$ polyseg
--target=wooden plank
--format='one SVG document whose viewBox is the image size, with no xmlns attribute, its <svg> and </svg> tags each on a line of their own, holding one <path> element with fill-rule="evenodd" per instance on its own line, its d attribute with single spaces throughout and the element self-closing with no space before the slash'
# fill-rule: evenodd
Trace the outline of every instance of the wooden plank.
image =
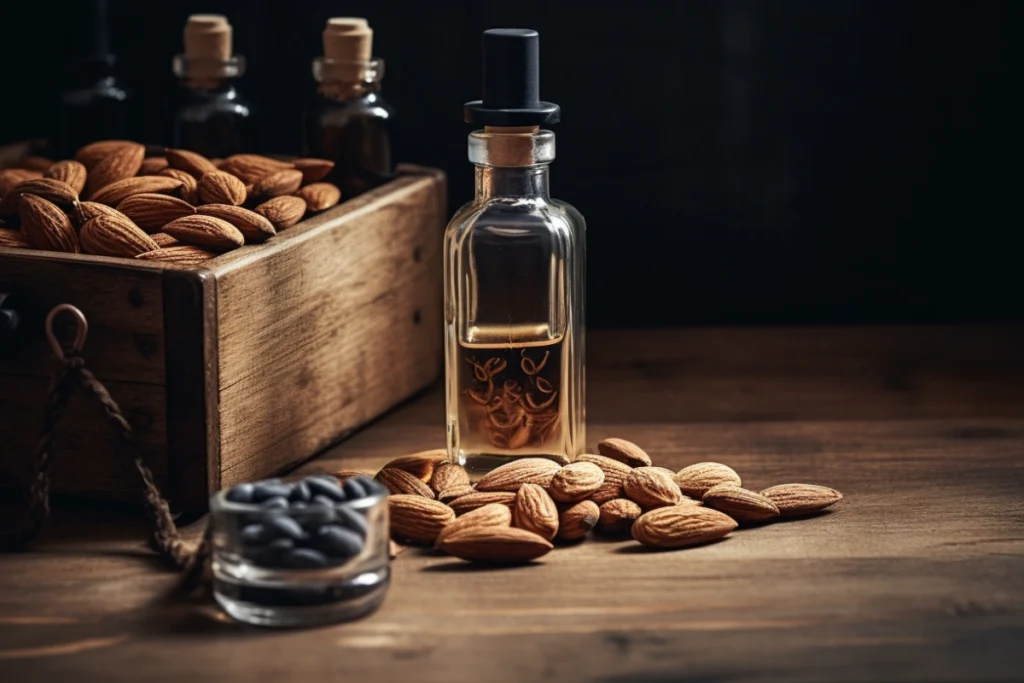
<svg viewBox="0 0 1024 683">
<path fill-rule="evenodd" d="M 163 298 L 161 284 L 161 268 L 114 258 L 0 248 L 0 291 L 16 292 L 30 301 L 29 321 L 32 343 L 14 356 L 0 358 L 0 377 L 11 375 L 46 377 L 51 373 L 52 354 L 44 336 L 43 322 L 50 309 L 59 303 L 70 303 L 81 309 L 89 321 L 89 336 L 84 351 L 90 368 L 105 381 L 129 381 L 160 385 L 164 384 Z"/>
<path fill-rule="evenodd" d="M 218 367 L 216 362 L 217 324 L 216 290 L 212 277 L 206 270 L 166 269 L 164 273 L 164 306 L 168 372 L 166 390 L 167 424 L 168 497 L 175 511 L 204 512 L 210 492 L 220 490 L 220 465 Z"/>
<path fill-rule="evenodd" d="M 311 456 L 433 381 L 441 370 L 441 238 L 445 208 L 443 176 L 406 176 L 343 205 L 328 215 L 314 217 L 286 234 L 289 238 L 270 242 L 258 253 L 227 254 L 216 265 L 221 421 L 221 463 L 224 483 L 242 481 L 286 467 Z"/>
<path fill-rule="evenodd" d="M 53 487 L 55 491 L 141 502 L 141 486 L 130 456 L 120 450 L 120 442 L 95 398 L 80 390 L 72 399 L 67 412 L 58 427 L 54 454 Z M 31 460 L 41 431 L 49 378 L 14 375 L 3 377 L 0 386 L 0 485 L 25 491 L 30 484 Z M 165 396 L 164 387 L 139 383 L 110 381 L 100 378 L 132 426 L 136 443 L 161 485 L 167 482 Z"/>
<path fill-rule="evenodd" d="M 33 552 L 0 558 L 0 666 L 16 681 L 74 676 L 80 681 L 117 680 L 144 666 L 154 681 L 213 681 L 226 677 L 356 677 L 372 683 L 398 680 L 459 681 L 586 680 L 630 681 L 707 680 L 871 680 L 1006 681 L 1018 675 L 1017 643 L 1024 634 L 1024 596 L 1017 585 L 1024 568 L 1024 539 L 1019 532 L 1024 471 L 1019 458 L 1024 419 L 974 418 L 953 420 L 741 422 L 729 425 L 597 424 L 594 431 L 627 434 L 651 449 L 658 463 L 676 469 L 695 459 L 726 454 L 753 487 L 787 478 L 827 482 L 848 494 L 839 510 L 816 518 L 739 531 L 723 542 L 691 550 L 657 553 L 637 551 L 631 542 L 593 540 L 561 548 L 533 567 L 474 570 L 453 559 L 410 549 L 396 559 L 391 593 L 380 612 L 355 623 L 302 631 L 257 631 L 226 622 L 204 603 L 159 601 L 174 579 L 139 560 L 145 525 L 124 519 L 124 510 L 71 508 Z M 407 428 L 400 412 L 343 443 L 331 457 L 347 465 L 378 467 L 392 454 L 420 447 L 424 427 Z M 808 449 L 808 443 L 834 444 L 835 448 Z M 970 468 L 963 468 L 965 450 L 971 453 Z"/>
</svg>

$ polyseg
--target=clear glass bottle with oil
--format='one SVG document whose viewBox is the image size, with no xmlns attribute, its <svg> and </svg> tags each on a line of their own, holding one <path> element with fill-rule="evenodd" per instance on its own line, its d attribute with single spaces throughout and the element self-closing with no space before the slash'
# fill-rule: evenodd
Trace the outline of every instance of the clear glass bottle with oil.
<svg viewBox="0 0 1024 683">
<path fill-rule="evenodd" d="M 484 32 L 484 99 L 466 104 L 466 121 L 485 126 L 469 135 L 469 158 L 475 165 L 475 198 L 456 213 L 445 232 L 446 393 L 449 458 L 465 466 L 473 478 L 519 457 L 545 457 L 563 463 L 573 460 L 585 445 L 584 361 L 585 220 L 575 208 L 549 196 L 549 166 L 555 156 L 555 135 L 539 126 L 559 121 L 558 105 L 538 101 L 538 34 L 528 29 L 497 29 Z"/>
</svg>

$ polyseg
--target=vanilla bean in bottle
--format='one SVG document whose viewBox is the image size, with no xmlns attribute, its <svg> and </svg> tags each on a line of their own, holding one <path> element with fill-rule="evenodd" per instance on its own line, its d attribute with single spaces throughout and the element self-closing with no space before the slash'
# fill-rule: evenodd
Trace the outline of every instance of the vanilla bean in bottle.
<svg viewBox="0 0 1024 683">
<path fill-rule="evenodd" d="M 328 159 L 336 163 L 328 179 L 341 188 L 343 198 L 350 198 L 389 181 L 393 175 L 389 126 L 394 112 L 381 95 L 381 84 L 384 74 L 384 61 L 372 56 L 372 30 L 364 18 L 330 18 L 323 33 L 323 56 L 313 60 L 313 75 L 318 84 L 316 97 L 306 111 L 304 129 L 304 149 L 307 156 Z"/>
<path fill-rule="evenodd" d="M 446 401 L 449 458 L 477 477 L 495 467 L 521 457 L 544 457 L 566 464 L 585 449 L 584 352 L 585 224 L 582 214 L 568 204 L 550 197 L 548 168 L 555 156 L 555 136 L 540 126 L 559 122 L 559 106 L 539 100 L 539 34 L 529 29 L 492 29 L 483 33 L 483 99 L 465 104 L 465 121 L 483 127 L 469 135 L 469 160 L 475 164 L 475 198 L 454 215 L 445 233 Z"/>
<path fill-rule="evenodd" d="M 172 136 L 174 146 L 194 151 L 209 157 L 225 157 L 233 154 L 253 151 L 257 146 L 253 136 L 251 108 L 239 91 L 238 82 L 245 72 L 244 56 L 233 54 L 232 26 L 223 15 L 197 14 L 189 17 L 184 30 L 184 53 L 174 56 L 173 71 L 180 81 L 179 104 L 174 115 Z"/>
</svg>

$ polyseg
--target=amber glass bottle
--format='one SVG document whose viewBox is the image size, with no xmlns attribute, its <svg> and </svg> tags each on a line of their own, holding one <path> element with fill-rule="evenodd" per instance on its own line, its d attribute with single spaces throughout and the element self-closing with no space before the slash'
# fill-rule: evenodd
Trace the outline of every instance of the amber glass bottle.
<svg viewBox="0 0 1024 683">
<path fill-rule="evenodd" d="M 173 63 L 174 74 L 180 79 L 179 102 L 173 121 L 173 146 L 198 152 L 208 157 L 223 157 L 256 149 L 256 142 L 252 136 L 251 108 L 238 91 L 237 80 L 244 74 L 245 62 L 243 56 L 232 54 L 232 27 L 222 15 L 191 15 L 184 29 L 184 53 L 175 56 Z"/>
<path fill-rule="evenodd" d="M 372 31 L 364 18 L 331 18 L 323 33 L 324 55 L 313 62 L 313 73 L 318 85 L 316 98 L 307 110 L 305 120 L 305 154 L 312 157 L 325 158 L 336 162 L 330 180 L 340 187 L 344 198 L 350 198 L 388 181 L 393 175 L 389 126 L 394 112 L 381 96 L 381 83 L 384 73 L 384 61 L 372 57 Z"/>
<path fill-rule="evenodd" d="M 79 147 L 96 140 L 134 138 L 132 127 L 134 117 L 130 111 L 132 104 L 130 93 L 117 78 L 114 69 L 117 58 L 110 51 L 106 0 L 94 0 L 90 2 L 71 3 L 65 8 L 73 17 L 78 29 L 68 36 L 70 57 L 65 64 L 60 93 L 57 98 L 57 125 L 49 154 L 55 158 L 70 158 Z"/>
</svg>

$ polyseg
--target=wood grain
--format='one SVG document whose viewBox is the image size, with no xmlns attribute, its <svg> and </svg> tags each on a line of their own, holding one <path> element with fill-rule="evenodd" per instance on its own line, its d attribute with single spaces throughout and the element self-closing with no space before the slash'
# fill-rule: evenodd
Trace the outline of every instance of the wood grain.
<svg viewBox="0 0 1024 683">
<path fill-rule="evenodd" d="M 244 481 L 293 464 L 321 450 L 433 381 L 439 375 L 441 341 L 440 248 L 445 209 L 443 183 L 436 175 L 405 176 L 383 188 L 363 195 L 322 217 L 314 217 L 263 246 L 258 254 L 229 254 L 212 269 L 216 282 L 221 418 L 220 451 L 223 483 Z"/>
<path fill-rule="evenodd" d="M 591 334 L 589 442 L 615 435 L 636 440 L 658 464 L 676 469 L 698 460 L 721 459 L 734 466 L 752 489 L 794 480 L 838 487 L 847 497 L 835 511 L 812 518 L 740 530 L 722 542 L 688 550 L 646 553 L 630 542 L 596 540 L 557 549 L 535 565 L 514 569 L 472 569 L 457 560 L 410 548 L 396 558 L 391 593 L 380 611 L 359 622 L 311 630 L 265 632 L 231 623 L 206 602 L 168 599 L 175 578 L 161 571 L 144 545 L 146 521 L 122 507 L 64 501 L 40 542 L 28 552 L 0 558 L 0 667 L 10 680 L 129 681 L 141 669 L 151 681 L 350 679 L 378 683 L 402 680 L 449 682 L 542 680 L 626 682 L 709 681 L 1008 681 L 1020 678 L 1019 643 L 1024 636 L 1024 460 L 1024 384 L 1013 359 L 998 373 L 999 350 L 1020 335 L 1019 329 L 944 328 L 943 338 L 958 340 L 925 364 L 914 364 L 914 348 L 930 330 L 693 330 Z M 309 472 L 340 467 L 375 469 L 393 457 L 445 443 L 437 388 L 302 467 Z M 868 358 L 903 358 L 920 369 L 908 389 L 881 382 L 878 365 L 863 371 Z M 693 378 L 718 377 L 692 405 L 674 396 Z M 775 350 L 729 368 L 722 359 L 750 347 Z M 796 353 L 826 342 L 846 350 L 836 355 Z M 674 382 L 628 366 L 672 367 Z M 794 358 L 793 393 L 776 364 Z M 624 387 L 646 389 L 623 400 Z M 835 397 L 825 406 L 814 400 L 814 394 Z M 679 364 L 681 348 L 696 360 Z"/>
</svg>

